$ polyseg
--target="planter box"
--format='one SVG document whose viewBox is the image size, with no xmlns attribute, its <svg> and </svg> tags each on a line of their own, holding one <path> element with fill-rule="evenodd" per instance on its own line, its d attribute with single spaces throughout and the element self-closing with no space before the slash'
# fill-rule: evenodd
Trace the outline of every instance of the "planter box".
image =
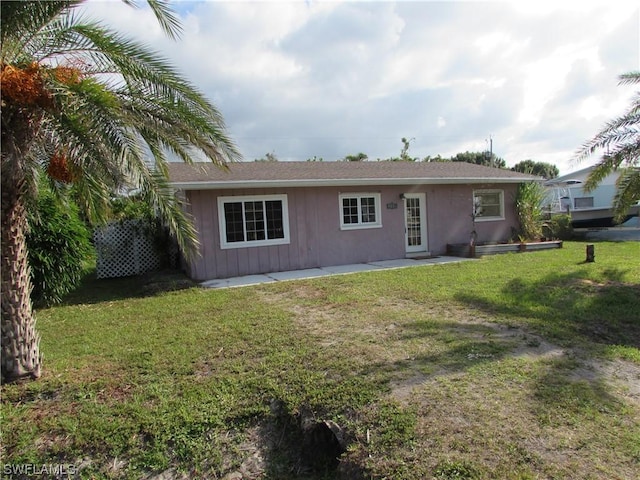
<svg viewBox="0 0 640 480">
<path fill-rule="evenodd" d="M 477 258 L 486 255 L 491 255 L 512 252 L 526 252 L 551 249 L 558 248 L 562 248 L 562 241 L 545 241 L 541 242 L 529 242 L 517 243 L 476 245 L 473 247 L 467 244 L 447 244 L 447 254 L 452 256 L 465 257 L 473 257 Z"/>
</svg>

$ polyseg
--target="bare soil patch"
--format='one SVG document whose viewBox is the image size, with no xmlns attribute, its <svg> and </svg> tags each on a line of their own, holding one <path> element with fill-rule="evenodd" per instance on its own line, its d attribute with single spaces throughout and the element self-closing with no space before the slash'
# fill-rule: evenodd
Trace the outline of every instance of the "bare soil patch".
<svg viewBox="0 0 640 480">
<path fill-rule="evenodd" d="M 285 293 L 264 295 L 263 300 L 286 307 L 293 315 L 296 326 L 307 334 L 316 336 L 321 347 L 335 349 L 337 355 L 361 355 L 363 362 L 376 363 L 390 369 L 388 398 L 419 411 L 417 443 L 403 454 L 409 463 L 415 451 L 431 451 L 433 459 L 425 462 L 432 472 L 449 459 L 469 459 L 500 476 L 535 471 L 544 477 L 583 478 L 608 478 L 607 467 L 592 463 L 590 449 L 601 449 L 597 443 L 591 444 L 588 436 L 599 434 L 587 427 L 577 433 L 570 418 L 559 417 L 545 406 L 531 381 L 537 375 L 541 376 L 539 388 L 544 391 L 545 375 L 566 375 L 566 381 L 597 392 L 605 388 L 613 404 L 635 406 L 635 419 L 640 418 L 640 366 L 624 360 L 594 360 L 583 352 L 559 346 L 539 335 L 518 327 L 496 323 L 490 314 L 460 305 L 423 304 L 408 299 L 376 298 L 367 309 L 367 317 L 343 304 L 332 304 L 325 301 L 322 291 L 300 283 Z M 626 469 L 629 476 L 637 473 L 632 463 Z M 605 287 L 589 282 L 584 287 L 596 289 Z M 514 373 L 522 369 L 522 378 Z"/>
<path fill-rule="evenodd" d="M 350 338 L 368 338 L 370 343 L 366 353 L 380 355 L 379 360 L 404 362 L 398 379 L 391 384 L 391 396 L 400 400 L 406 399 L 414 388 L 419 388 L 431 378 L 449 375 L 457 371 L 440 365 L 431 373 L 420 372 L 413 360 L 420 354 L 406 348 L 407 330 L 411 323 L 427 318 L 437 319 L 435 326 L 440 325 L 450 333 L 468 339 L 492 341 L 511 346 L 500 358 L 517 358 L 533 362 L 560 358 L 566 355 L 581 357 L 580 352 L 569 351 L 546 340 L 541 336 L 520 328 L 493 322 L 487 313 L 460 306 L 425 305 L 411 300 L 384 297 L 375 299 L 371 307 L 371 314 L 364 320 L 342 305 L 334 305 L 324 302 L 325 291 L 302 283 L 293 285 L 286 293 L 263 295 L 263 301 L 284 304 L 294 314 L 296 324 L 307 333 L 317 337 L 320 346 L 328 348 L 348 344 Z M 640 366 L 628 361 L 585 360 L 581 366 L 573 371 L 570 379 L 590 381 L 603 378 L 624 398 L 637 404 L 640 402 Z M 604 288 L 612 282 L 600 283 L 584 280 L 584 284 L 591 288 Z M 403 347 L 400 352 L 395 347 L 394 340 L 402 340 Z M 289 302 L 292 297 L 297 302 Z"/>
</svg>

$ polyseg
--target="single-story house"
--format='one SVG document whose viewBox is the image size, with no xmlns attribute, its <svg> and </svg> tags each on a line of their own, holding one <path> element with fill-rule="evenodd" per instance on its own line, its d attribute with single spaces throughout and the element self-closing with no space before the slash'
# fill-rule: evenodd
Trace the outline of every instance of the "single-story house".
<svg viewBox="0 0 640 480">
<path fill-rule="evenodd" d="M 449 243 L 468 243 L 474 230 L 478 242 L 507 240 L 518 227 L 515 199 L 518 183 L 538 178 L 526 174 L 460 162 L 341 162 L 240 162 L 230 164 L 227 171 L 208 163 L 170 163 L 169 168 L 170 184 L 186 199 L 185 205 L 194 220 L 199 237 L 201 254 L 187 265 L 188 274 L 195 280 L 204 280 L 262 273 L 444 254 Z"/>
</svg>

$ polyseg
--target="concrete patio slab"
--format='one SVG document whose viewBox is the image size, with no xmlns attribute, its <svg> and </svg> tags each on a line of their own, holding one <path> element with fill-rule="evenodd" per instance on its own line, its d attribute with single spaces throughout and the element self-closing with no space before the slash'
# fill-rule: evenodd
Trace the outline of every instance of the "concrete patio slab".
<svg viewBox="0 0 640 480">
<path fill-rule="evenodd" d="M 363 272 L 375 270 L 379 270 L 381 268 L 373 264 L 351 264 L 349 265 L 343 265 L 323 267 L 322 269 L 333 274 L 342 274 Z"/>
<path fill-rule="evenodd" d="M 293 271 L 277 272 L 266 274 L 271 278 L 277 281 L 281 281 L 301 279 L 312 278 L 329 275 L 330 273 L 323 269 L 317 268 L 312 269 L 296 270 Z"/>
<path fill-rule="evenodd" d="M 468 260 L 474 260 L 470 258 L 465 258 L 450 256 L 440 256 L 438 257 L 423 259 L 419 261 L 425 264 L 438 264 L 457 263 Z"/>
<path fill-rule="evenodd" d="M 412 259 L 394 259 L 396 260 L 391 260 L 371 262 L 369 264 L 375 266 L 379 268 L 400 268 L 420 265 L 420 260 Z"/>
<path fill-rule="evenodd" d="M 459 262 L 473 260 L 465 258 L 442 256 L 444 257 L 438 257 L 419 259 L 400 259 L 357 264 L 333 266 L 300 270 L 270 273 L 259 275 L 252 275 L 222 279 L 215 279 L 203 282 L 200 285 L 207 288 L 228 288 L 246 286 L 279 281 L 285 281 L 306 279 L 326 276 L 375 271 L 386 269 L 394 269 L 438 264 Z"/>
<path fill-rule="evenodd" d="M 264 283 L 274 282 L 277 279 L 271 278 L 267 275 L 247 275 L 249 276 L 235 277 L 224 279 L 217 279 L 206 281 L 201 283 L 201 286 L 209 288 L 224 288 L 254 285 Z"/>
</svg>

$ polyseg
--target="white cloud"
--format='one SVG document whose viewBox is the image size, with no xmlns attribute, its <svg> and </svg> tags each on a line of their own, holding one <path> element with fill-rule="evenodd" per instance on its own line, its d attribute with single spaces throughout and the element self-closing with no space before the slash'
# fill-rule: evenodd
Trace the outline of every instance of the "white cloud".
<svg viewBox="0 0 640 480">
<path fill-rule="evenodd" d="M 521 52 L 529 46 L 531 39 L 530 37 L 519 39 L 508 33 L 503 31 L 496 31 L 482 35 L 475 40 L 474 45 L 479 49 L 479 54 L 485 56 L 496 56 L 505 61 Z"/>
<path fill-rule="evenodd" d="M 485 150 L 487 137 L 494 136 L 494 151 L 511 165 L 525 159 L 556 162 L 564 173 L 575 150 L 605 122 L 625 109 L 632 89 L 617 86 L 616 75 L 639 67 L 639 7 L 628 2 L 386 2 L 228 2 L 216 1 L 182 2 L 174 4 L 185 25 L 183 38 L 176 43 L 165 38 L 148 8 L 133 9 L 120 2 L 91 1 L 86 9 L 116 28 L 149 44 L 166 56 L 223 111 L 230 133 L 248 161 L 273 151 L 279 158 L 303 160 L 314 156 L 332 160 L 363 151 L 372 159 L 399 155 L 402 137 L 413 138 L 411 156 L 450 155 L 467 150 Z"/>
</svg>

